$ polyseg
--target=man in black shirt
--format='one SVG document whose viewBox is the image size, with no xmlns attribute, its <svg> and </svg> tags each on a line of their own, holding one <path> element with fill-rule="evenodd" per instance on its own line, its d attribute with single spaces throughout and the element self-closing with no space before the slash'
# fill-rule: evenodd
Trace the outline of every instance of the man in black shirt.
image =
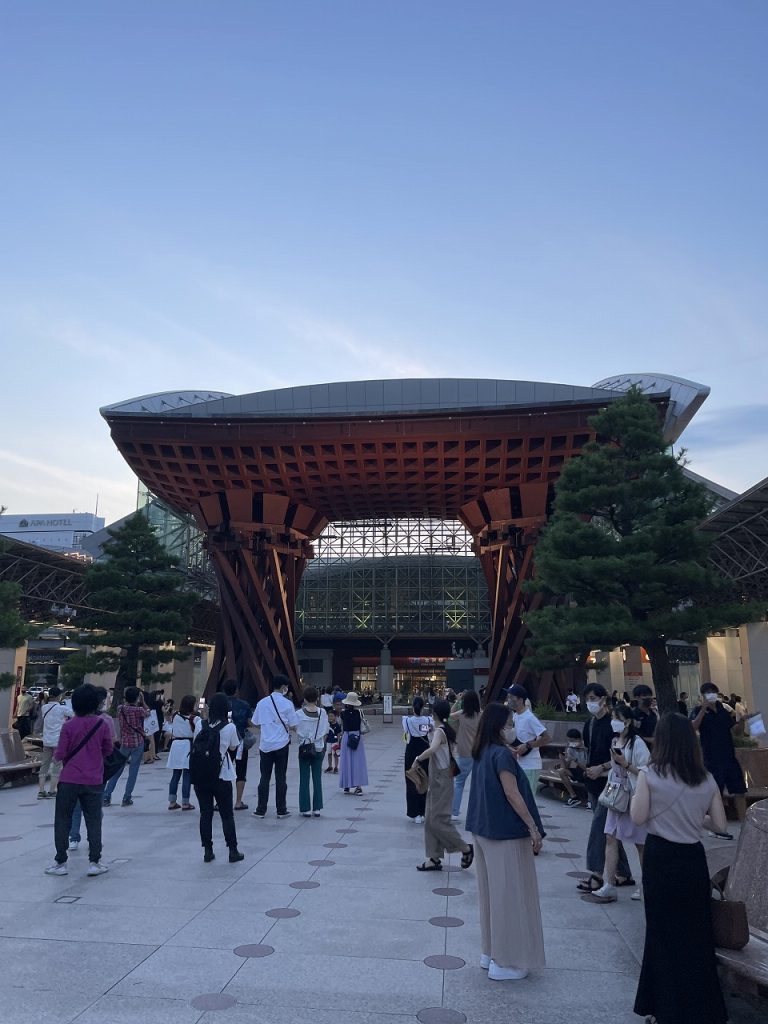
<svg viewBox="0 0 768 1024">
<path fill-rule="evenodd" d="M 746 787 L 743 771 L 736 757 L 732 735 L 732 729 L 736 723 L 735 716 L 719 701 L 717 686 L 711 682 L 701 685 L 701 703 L 691 711 L 690 717 L 694 729 L 699 733 L 705 767 L 713 776 L 721 792 L 726 789 L 733 799 L 739 821 L 743 820 L 746 812 Z"/>
<path fill-rule="evenodd" d="M 238 689 L 238 681 L 233 679 L 227 679 L 223 685 L 222 689 L 227 698 L 232 722 L 236 727 L 239 739 L 242 741 L 249 726 L 251 715 L 251 708 L 246 702 L 236 696 Z M 235 759 L 236 777 L 236 799 L 233 810 L 243 810 L 248 808 L 247 804 L 242 801 L 247 777 L 248 755 L 248 749 L 243 745 L 240 756 Z"/>
<path fill-rule="evenodd" d="M 652 738 L 658 721 L 658 716 L 653 707 L 653 692 L 650 687 L 645 684 L 639 684 L 633 688 L 632 696 L 638 702 L 633 716 L 637 724 L 637 734 L 646 740 Z"/>
<path fill-rule="evenodd" d="M 610 752 L 613 736 L 611 724 L 611 711 L 606 690 L 601 684 L 589 684 L 584 692 L 587 709 L 592 716 L 583 729 L 583 739 L 588 752 L 585 783 L 593 810 L 593 816 L 587 848 L 587 868 L 591 876 L 576 887 L 582 892 L 591 893 L 602 887 L 605 856 L 605 829 L 607 809 L 599 803 L 599 796 L 606 784 L 611 762 Z M 623 844 L 619 843 L 619 855 L 617 869 L 617 886 L 634 885 Z"/>
</svg>

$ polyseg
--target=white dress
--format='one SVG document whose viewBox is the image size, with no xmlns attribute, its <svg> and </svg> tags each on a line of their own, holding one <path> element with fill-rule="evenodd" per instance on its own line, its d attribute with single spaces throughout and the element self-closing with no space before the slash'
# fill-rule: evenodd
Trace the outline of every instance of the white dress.
<svg viewBox="0 0 768 1024">
<path fill-rule="evenodd" d="M 189 758 L 191 743 L 194 733 L 189 719 L 177 713 L 174 717 L 171 724 L 170 733 L 173 738 L 166 765 L 167 769 L 189 769 Z"/>
</svg>

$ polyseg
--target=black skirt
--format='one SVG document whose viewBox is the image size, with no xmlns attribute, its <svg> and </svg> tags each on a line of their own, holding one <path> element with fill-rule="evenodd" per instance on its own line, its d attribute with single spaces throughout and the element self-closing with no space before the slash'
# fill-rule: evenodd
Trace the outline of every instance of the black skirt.
<svg viewBox="0 0 768 1024">
<path fill-rule="evenodd" d="M 649 834 L 645 845 L 643 861 L 643 884 L 646 924 L 646 933 L 642 966 L 634 1008 L 635 1014 L 655 1016 L 659 1024 L 724 1024 L 728 1019 L 717 972 L 710 902 L 711 889 L 705 853 L 701 844 L 680 844 Z"/>
<path fill-rule="evenodd" d="M 413 783 L 406 776 L 406 798 L 407 816 L 413 818 L 425 815 L 426 801 L 426 793 L 422 794 L 418 793 Z M 404 768 L 405 772 L 411 767 L 415 758 L 429 748 L 429 741 L 425 738 L 411 736 L 406 746 L 405 753 Z M 421 767 L 428 772 L 429 767 L 428 762 L 422 762 Z"/>
</svg>

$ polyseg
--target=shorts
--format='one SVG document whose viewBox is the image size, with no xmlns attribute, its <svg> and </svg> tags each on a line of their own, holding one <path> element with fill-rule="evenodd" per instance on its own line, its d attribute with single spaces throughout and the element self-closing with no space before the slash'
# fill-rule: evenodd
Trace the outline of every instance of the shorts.
<svg viewBox="0 0 768 1024">
<path fill-rule="evenodd" d="M 746 787 L 743 770 L 734 756 L 732 759 L 712 765 L 705 765 L 712 775 L 721 793 L 725 790 L 731 795 L 740 795 L 746 793 Z"/>
<path fill-rule="evenodd" d="M 568 770 L 572 780 L 579 783 L 584 784 L 586 778 L 585 769 L 581 767 L 577 766 Z"/>
<path fill-rule="evenodd" d="M 242 754 L 240 758 L 235 760 L 236 778 L 237 782 L 246 781 L 248 761 L 248 750 L 243 746 Z"/>
</svg>

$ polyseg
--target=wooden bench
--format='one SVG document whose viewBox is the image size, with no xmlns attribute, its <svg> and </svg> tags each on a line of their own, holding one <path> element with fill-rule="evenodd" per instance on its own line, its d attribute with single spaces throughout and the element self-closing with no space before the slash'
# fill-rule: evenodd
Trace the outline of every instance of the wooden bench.
<svg viewBox="0 0 768 1024">
<path fill-rule="evenodd" d="M 544 787 L 556 789 L 561 799 L 568 794 L 564 786 L 561 778 L 555 769 L 555 765 L 559 763 L 558 761 L 553 759 L 543 758 L 543 765 L 539 777 L 539 784 Z M 583 793 L 586 800 L 586 788 L 583 783 L 571 779 L 571 784 L 577 793 Z"/>
<path fill-rule="evenodd" d="M 751 807 L 743 824 L 735 857 L 729 871 L 725 892 L 726 898 L 745 901 L 750 929 L 750 942 L 740 951 L 717 949 L 718 964 L 722 982 L 726 991 L 744 999 L 763 1010 L 768 1010 L 768 887 L 765 880 L 768 869 L 768 800 L 762 800 Z"/>
<path fill-rule="evenodd" d="M 19 762 L 11 764 L 0 764 L 0 788 L 23 782 L 33 781 L 39 771 L 40 761 L 33 758 L 28 758 L 23 762 Z"/>
</svg>

